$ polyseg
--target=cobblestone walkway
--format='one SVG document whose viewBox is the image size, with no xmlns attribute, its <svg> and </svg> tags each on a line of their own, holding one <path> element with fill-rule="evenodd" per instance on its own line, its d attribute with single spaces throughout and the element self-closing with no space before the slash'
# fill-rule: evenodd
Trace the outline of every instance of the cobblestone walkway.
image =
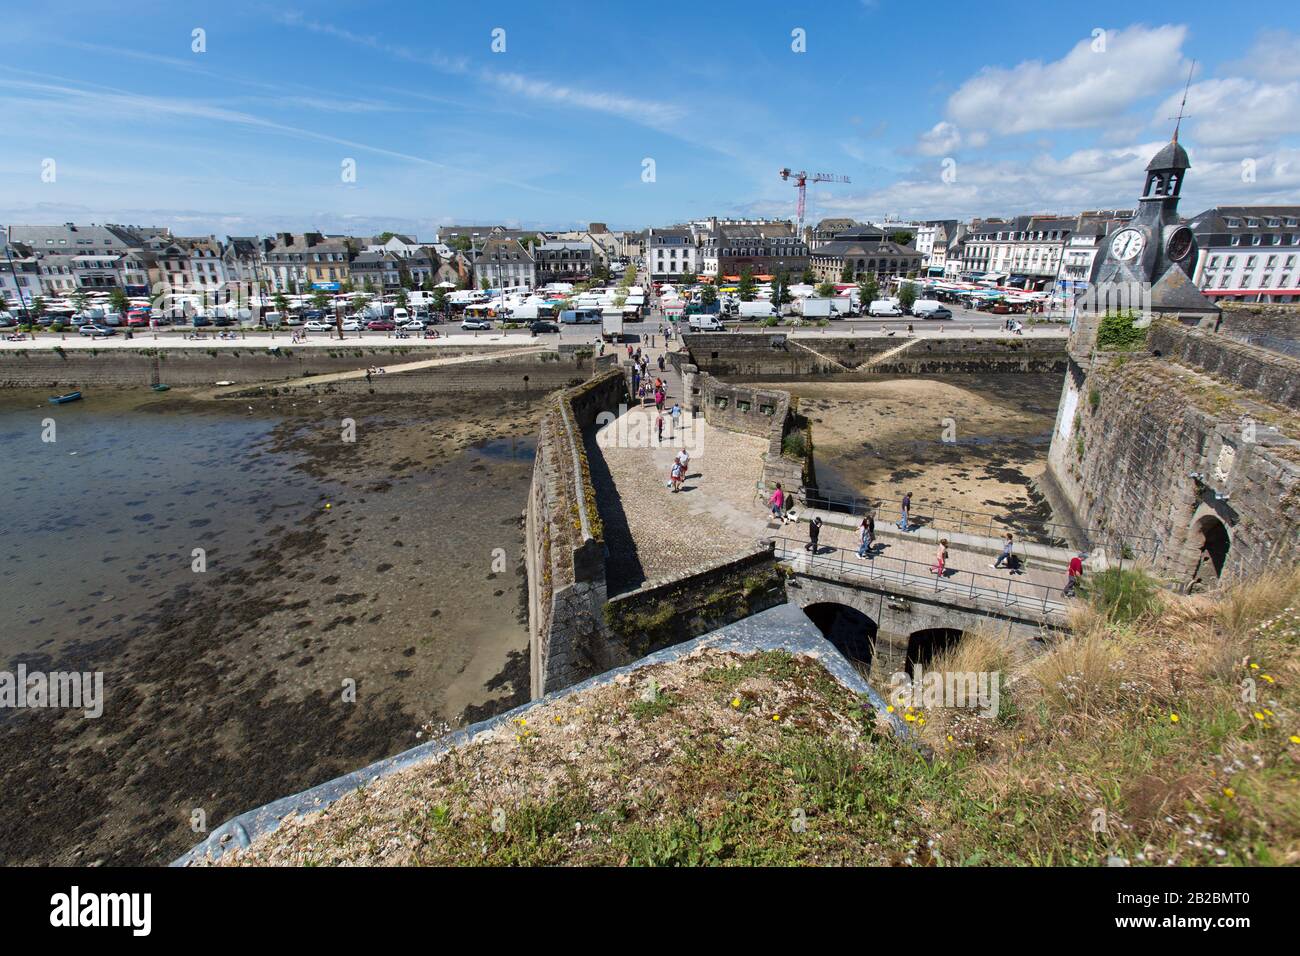
<svg viewBox="0 0 1300 956">
<path fill-rule="evenodd" d="M 662 446 L 655 439 L 656 412 L 653 404 L 628 409 L 620 418 L 586 437 L 586 446 L 605 530 L 609 594 L 634 589 L 646 581 L 685 571 L 700 561 L 720 558 L 746 548 L 763 535 L 767 526 L 763 509 L 754 496 L 768 442 L 760 438 L 710 427 L 701 416 L 673 437 L 669 418 L 666 414 Z M 682 491 L 675 494 L 666 486 L 672 459 L 683 446 L 692 457 Z M 670 378 L 666 408 L 681 397 L 675 375 Z"/>
</svg>

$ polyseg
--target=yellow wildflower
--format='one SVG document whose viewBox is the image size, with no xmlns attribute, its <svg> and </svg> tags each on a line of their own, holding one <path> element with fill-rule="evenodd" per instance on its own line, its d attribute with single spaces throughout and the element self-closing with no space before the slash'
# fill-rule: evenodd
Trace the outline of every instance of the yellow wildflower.
<svg viewBox="0 0 1300 956">
<path fill-rule="evenodd" d="M 1180 719 L 1178 713 L 1172 713 L 1168 716 L 1171 723 L 1178 723 Z"/>
</svg>

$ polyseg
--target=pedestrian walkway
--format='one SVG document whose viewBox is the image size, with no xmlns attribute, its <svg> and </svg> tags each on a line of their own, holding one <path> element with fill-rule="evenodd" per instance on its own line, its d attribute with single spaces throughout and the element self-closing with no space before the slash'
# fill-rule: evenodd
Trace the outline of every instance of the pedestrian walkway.
<svg viewBox="0 0 1300 956">
<path fill-rule="evenodd" d="M 761 478 L 767 442 L 761 438 L 710 426 L 702 417 L 683 419 L 683 428 L 674 435 L 667 409 L 681 399 L 679 379 L 664 373 L 668 382 L 663 443 L 659 442 L 654 424 L 658 415 L 652 402 L 627 408 L 617 419 L 586 436 L 586 448 L 604 529 L 607 579 L 610 595 L 634 589 L 646 581 L 683 572 L 703 562 L 720 559 L 753 545 L 765 533 L 765 513 L 756 501 L 755 490 Z M 682 490 L 675 494 L 666 486 L 673 458 L 683 446 L 691 456 Z"/>
</svg>

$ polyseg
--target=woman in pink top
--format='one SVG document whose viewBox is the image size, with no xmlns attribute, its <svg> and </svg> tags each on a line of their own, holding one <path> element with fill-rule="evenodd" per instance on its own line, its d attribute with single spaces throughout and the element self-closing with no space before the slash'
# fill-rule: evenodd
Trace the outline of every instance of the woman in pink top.
<svg viewBox="0 0 1300 956">
<path fill-rule="evenodd" d="M 781 484 L 777 483 L 774 491 L 770 499 L 771 513 L 774 518 L 783 518 L 784 493 Z"/>
<path fill-rule="evenodd" d="M 948 542 L 947 539 L 941 539 L 938 546 L 936 557 L 936 563 L 930 567 L 930 572 L 942 577 L 945 573 L 946 561 L 948 555 L 947 546 Z"/>
</svg>

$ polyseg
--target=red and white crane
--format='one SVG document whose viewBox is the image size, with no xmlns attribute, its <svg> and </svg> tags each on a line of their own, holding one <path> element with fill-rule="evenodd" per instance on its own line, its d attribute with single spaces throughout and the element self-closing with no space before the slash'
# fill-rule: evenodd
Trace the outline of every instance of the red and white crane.
<svg viewBox="0 0 1300 956">
<path fill-rule="evenodd" d="M 808 182 L 819 183 L 827 182 L 844 183 L 850 183 L 849 177 L 836 174 L 819 172 L 810 175 L 805 171 L 793 171 L 788 168 L 782 168 L 779 174 L 783 180 L 794 179 L 798 191 L 797 214 L 797 236 L 801 238 L 804 220 L 806 200 L 806 186 Z"/>
</svg>

